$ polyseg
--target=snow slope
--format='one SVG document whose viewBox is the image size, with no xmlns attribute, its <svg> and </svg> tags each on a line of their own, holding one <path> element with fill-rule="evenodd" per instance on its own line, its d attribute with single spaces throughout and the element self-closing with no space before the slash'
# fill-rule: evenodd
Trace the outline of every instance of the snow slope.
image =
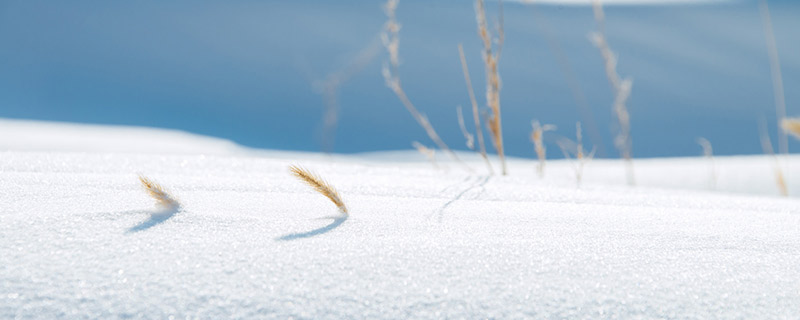
<svg viewBox="0 0 800 320">
<path fill-rule="evenodd" d="M 409 154 L 328 157 L 311 154 L 229 149 L 225 152 L 185 153 L 106 151 L 100 142 L 93 151 L 22 150 L 9 144 L 5 130 L 0 157 L 0 318 L 206 318 L 656 318 L 793 318 L 800 309 L 800 217 L 797 199 L 650 187 L 631 188 L 603 179 L 621 166 L 601 162 L 587 168 L 587 183 L 578 190 L 567 176 L 566 163 L 553 163 L 545 180 L 535 179 L 533 162 L 514 159 L 508 177 L 469 174 L 451 164 L 448 170 L 435 170 L 428 162 L 408 160 Z M 334 221 L 335 206 L 287 174 L 288 164 L 300 164 L 316 171 L 338 188 L 351 211 L 350 219 Z M 678 180 L 703 182 L 694 171 L 668 169 L 704 159 L 662 159 L 637 162 L 643 183 L 660 175 L 669 182 Z M 172 216 L 153 216 L 153 204 L 136 180 L 137 172 L 157 180 L 182 201 L 183 208 Z M 43 134 L 59 132 L 60 128 L 44 123 L 27 123 L 27 127 Z M 103 135 L 116 129 L 87 127 L 80 135 Z M 738 158 L 718 161 L 743 164 L 763 161 L 759 158 Z M 117 146 L 140 138 L 119 134 Z M 170 139 L 170 133 L 151 131 L 152 135 Z M 218 140 L 209 140 L 208 150 L 216 150 Z M 27 139 L 27 131 L 20 129 L 17 139 Z M 203 137 L 191 138 L 200 147 Z M 480 169 L 477 158 L 469 164 Z"/>
</svg>

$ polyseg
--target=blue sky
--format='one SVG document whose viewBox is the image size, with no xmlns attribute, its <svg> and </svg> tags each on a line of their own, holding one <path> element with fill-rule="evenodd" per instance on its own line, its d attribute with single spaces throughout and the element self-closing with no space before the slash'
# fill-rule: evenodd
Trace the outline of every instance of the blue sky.
<svg viewBox="0 0 800 320">
<path fill-rule="evenodd" d="M 315 84 L 345 67 L 375 40 L 385 20 L 378 1 L 152 1 L 122 2 L 94 1 L 8 1 L 0 3 L 0 117 L 172 128 L 229 139 L 245 145 L 262 148 L 317 151 L 322 147 L 324 100 Z M 718 154 L 760 154 L 757 125 L 760 116 L 774 125 L 775 114 L 768 58 L 757 1 L 739 1 L 721 4 L 684 5 L 612 6 L 606 8 L 608 38 L 619 59 L 618 72 L 635 80 L 629 102 L 635 157 L 687 156 L 701 153 L 695 137 L 708 137 Z M 560 127 L 547 141 L 553 156 L 558 156 L 555 135 L 573 137 L 576 120 L 592 120 L 596 129 L 593 137 L 605 156 L 616 157 L 612 144 L 615 127 L 611 111 L 612 97 L 598 52 L 589 42 L 586 34 L 596 29 L 590 6 L 535 6 L 505 3 L 506 43 L 500 63 L 505 142 L 508 155 L 534 157 L 528 137 L 532 118 Z M 470 106 L 458 59 L 457 45 L 463 42 L 479 101 L 483 99 L 484 77 L 472 3 L 467 1 L 406 1 L 401 1 L 397 14 L 401 24 L 400 75 L 410 99 L 425 113 L 451 148 L 466 149 L 456 118 L 456 105 Z M 340 113 L 333 151 L 345 153 L 411 148 L 412 140 L 433 145 L 386 86 L 380 73 L 386 54 L 381 50 L 337 90 Z M 781 62 L 789 115 L 799 115 L 800 89 L 800 6 L 790 1 L 771 1 L 771 11 Z M 581 116 L 573 93 L 576 86 L 585 97 L 593 117 Z M 572 73 L 565 77 L 564 60 Z"/>
</svg>

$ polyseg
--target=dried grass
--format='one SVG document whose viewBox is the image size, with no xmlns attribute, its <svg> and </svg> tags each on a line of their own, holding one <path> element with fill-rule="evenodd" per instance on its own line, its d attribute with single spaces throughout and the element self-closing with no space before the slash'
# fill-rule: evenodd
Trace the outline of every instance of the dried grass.
<svg viewBox="0 0 800 320">
<path fill-rule="evenodd" d="M 156 205 L 164 209 L 175 209 L 180 207 L 180 203 L 164 188 L 159 184 L 142 175 L 139 175 L 139 180 L 147 193 L 154 199 L 156 200 Z"/>
<path fill-rule="evenodd" d="M 435 149 L 433 149 L 429 148 L 422 144 L 416 141 L 412 141 L 412 145 L 416 150 L 427 158 L 437 170 L 439 167 L 436 161 L 435 154 Z"/>
<path fill-rule="evenodd" d="M 399 32 L 401 25 L 397 22 L 395 13 L 399 0 L 388 0 L 384 6 L 384 11 L 387 17 L 387 21 L 384 27 L 384 32 L 380 35 L 384 45 L 389 55 L 389 65 L 384 65 L 382 72 L 387 86 L 394 92 L 404 106 L 411 114 L 420 126 L 424 129 L 431 140 L 442 150 L 448 153 L 452 159 L 460 163 L 470 171 L 472 171 L 447 145 L 440 137 L 426 116 L 420 113 L 414 105 L 409 99 L 403 88 L 398 74 L 399 66 Z"/>
<path fill-rule="evenodd" d="M 598 31 L 590 33 L 590 40 L 599 50 L 603 59 L 607 78 L 612 88 L 614 95 L 613 111 L 617 119 L 619 131 L 615 140 L 615 145 L 626 163 L 627 179 L 629 185 L 635 185 L 635 179 L 632 158 L 632 140 L 630 132 L 630 116 L 626 106 L 627 99 L 630 95 L 632 86 L 632 80 L 628 78 L 621 79 L 616 70 L 617 62 L 617 58 L 609 46 L 605 33 L 605 17 L 600 0 L 592 0 L 594 16 L 598 26 Z"/>
<path fill-rule="evenodd" d="M 582 135 L 582 131 L 581 122 L 576 122 L 576 141 L 573 141 L 567 138 L 563 138 L 557 142 L 566 159 L 575 159 L 573 167 L 576 179 L 577 185 L 579 188 L 582 182 L 583 171 L 586 164 L 591 161 L 594 156 L 596 149 L 592 149 L 589 154 L 585 154 L 583 146 Z"/>
<path fill-rule="evenodd" d="M 552 131 L 556 129 L 556 126 L 547 124 L 541 126 L 538 120 L 532 120 L 532 130 L 530 138 L 531 142 L 533 142 L 535 151 L 537 155 L 539 162 L 537 167 L 537 171 L 540 178 L 544 178 L 544 170 L 546 159 L 546 148 L 543 142 L 543 138 L 544 132 L 548 131 Z"/>
<path fill-rule="evenodd" d="M 473 116 L 479 148 L 479 151 L 486 164 L 490 174 L 494 174 L 493 168 L 487 156 L 482 127 L 480 119 L 480 115 L 476 97 L 475 96 L 468 67 L 465 56 L 462 44 L 459 44 L 458 46 L 461 63 L 466 85 L 472 106 Z M 461 110 L 459 106 L 459 116 L 463 128 L 463 116 L 461 116 Z"/>
<path fill-rule="evenodd" d="M 785 133 L 792 134 L 795 138 L 800 139 L 800 118 L 785 118 L 781 120 L 781 127 Z"/>
<path fill-rule="evenodd" d="M 781 164 L 778 158 L 775 154 L 773 150 L 771 141 L 767 132 L 766 121 L 762 119 L 759 126 L 760 128 L 760 137 L 762 148 L 765 154 L 768 154 L 773 160 L 773 166 L 774 174 L 776 181 L 776 185 L 779 191 L 782 196 L 788 196 L 788 189 L 785 180 Z"/>
<path fill-rule="evenodd" d="M 770 68 L 773 86 L 773 92 L 776 110 L 776 115 L 779 122 L 786 117 L 786 105 L 779 57 L 768 5 L 766 0 L 759 0 L 759 9 L 763 24 L 766 43 L 769 56 Z M 785 131 L 778 130 L 778 140 L 779 152 L 783 154 L 788 154 L 788 139 Z"/>
<path fill-rule="evenodd" d="M 498 71 L 498 63 L 502 50 L 504 40 L 503 21 L 502 0 L 498 1 L 499 7 L 499 14 L 497 30 L 497 37 L 493 37 L 492 33 L 489 30 L 486 16 L 484 0 L 477 0 L 476 5 L 476 18 L 478 26 L 478 32 L 483 44 L 483 55 L 486 77 L 486 95 L 487 105 L 491 112 L 488 118 L 488 128 L 491 135 L 493 144 L 497 152 L 501 162 L 501 174 L 507 175 L 507 169 L 504 152 L 504 148 L 502 132 L 501 111 L 500 98 L 501 82 Z M 493 41 L 496 46 L 496 50 L 494 50 Z"/>
<path fill-rule="evenodd" d="M 316 191 L 331 200 L 344 215 L 348 215 L 348 210 L 336 189 L 316 174 L 296 165 L 288 167 L 293 175 L 311 187 Z"/>
<path fill-rule="evenodd" d="M 457 113 L 458 123 L 463 135 L 464 135 L 466 142 L 466 146 L 471 150 L 475 150 L 475 140 L 474 136 L 470 133 L 466 127 L 463 115 L 462 107 L 458 105 L 457 109 Z"/>
</svg>

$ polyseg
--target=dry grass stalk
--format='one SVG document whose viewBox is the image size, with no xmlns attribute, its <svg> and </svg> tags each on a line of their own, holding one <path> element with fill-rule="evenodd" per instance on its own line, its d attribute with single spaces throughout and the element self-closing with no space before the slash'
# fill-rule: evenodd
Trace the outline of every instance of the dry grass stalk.
<svg viewBox="0 0 800 320">
<path fill-rule="evenodd" d="M 156 200 L 157 206 L 158 206 L 164 209 L 175 209 L 180 207 L 180 203 L 161 186 L 157 183 L 142 175 L 139 175 L 139 180 L 144 188 L 152 198 Z"/>
<path fill-rule="evenodd" d="M 412 141 L 412 145 L 417 151 L 425 156 L 433 165 L 437 170 L 439 167 L 436 161 L 435 156 L 435 149 L 431 149 L 420 143 L 416 141 Z"/>
<path fill-rule="evenodd" d="M 473 113 L 473 117 L 475 124 L 477 138 L 479 147 L 479 151 L 486 164 L 490 174 L 494 174 L 493 168 L 487 156 L 482 127 L 480 119 L 479 109 L 472 85 L 469 71 L 462 45 L 460 43 L 458 46 L 461 63 L 468 92 L 472 106 Z"/>
<path fill-rule="evenodd" d="M 537 5 L 534 0 L 526 0 L 522 2 L 531 5 L 533 16 L 533 20 L 539 30 L 540 34 L 544 36 L 547 44 L 552 54 L 556 57 L 558 64 L 566 82 L 570 89 L 578 112 L 579 113 L 591 143 L 597 148 L 599 156 L 603 156 L 605 150 L 601 135 L 597 127 L 595 119 L 591 108 L 578 80 L 568 57 L 561 45 L 559 39 L 554 34 L 551 27 L 547 21 L 547 17 L 538 10 Z"/>
<path fill-rule="evenodd" d="M 421 114 L 409 99 L 404 91 L 398 74 L 399 66 L 399 31 L 401 27 L 397 21 L 395 13 L 399 0 L 388 0 L 384 6 L 384 10 L 387 16 L 387 21 L 384 27 L 384 31 L 381 36 L 384 46 L 389 54 L 390 62 L 388 66 L 384 65 L 382 72 L 387 85 L 395 94 L 399 98 L 401 102 L 425 131 L 432 141 L 441 149 L 449 154 L 451 158 L 464 166 L 471 171 L 471 169 L 464 163 L 456 155 L 439 136 L 425 115 Z"/>
<path fill-rule="evenodd" d="M 507 170 L 504 153 L 500 107 L 500 95 L 501 83 L 498 71 L 498 63 L 504 39 L 502 7 L 502 1 L 499 1 L 499 17 L 497 31 L 497 38 L 494 38 L 488 28 L 488 24 L 486 18 L 485 8 L 483 0 L 477 0 L 476 5 L 476 16 L 478 27 L 478 32 L 484 47 L 483 54 L 487 84 L 486 95 L 487 105 L 491 111 L 488 121 L 488 127 L 492 138 L 493 144 L 497 152 L 501 162 L 501 171 L 503 175 L 507 175 Z M 497 51 L 493 50 L 493 42 L 496 42 Z"/>
<path fill-rule="evenodd" d="M 294 176 L 313 188 L 316 191 L 331 200 L 338 208 L 342 214 L 347 215 L 348 211 L 338 192 L 328 183 L 317 175 L 301 167 L 294 165 L 288 167 Z"/>
<path fill-rule="evenodd" d="M 768 5 L 766 0 L 759 0 L 759 9 L 763 24 L 767 48 L 769 56 L 774 98 L 775 102 L 777 119 L 780 121 L 786 117 L 786 105 L 779 57 Z M 785 131 L 778 129 L 778 144 L 780 153 L 784 154 L 788 154 L 788 139 Z"/>
<path fill-rule="evenodd" d="M 593 157 L 595 153 L 595 148 L 587 155 L 584 151 L 582 137 L 582 131 L 581 122 L 576 122 L 576 142 L 571 141 L 570 139 L 564 138 L 559 141 L 558 144 L 566 159 L 572 159 L 571 150 L 574 150 L 574 155 L 575 163 L 573 167 L 578 187 L 580 187 L 581 181 L 582 183 L 583 170 L 585 166 Z"/>
<path fill-rule="evenodd" d="M 541 126 L 538 120 L 532 120 L 532 130 L 531 134 L 530 139 L 534 144 L 535 149 L 539 162 L 537 167 L 537 171 L 540 178 L 544 178 L 544 170 L 546 158 L 546 148 L 543 142 L 543 136 L 544 132 L 549 131 L 555 130 L 557 128 L 553 125 L 546 124 Z"/>
<path fill-rule="evenodd" d="M 466 127 L 465 122 L 463 116 L 462 107 L 458 105 L 457 110 L 457 114 L 459 126 L 465 138 L 466 142 L 466 146 L 471 150 L 475 150 L 474 140 L 474 136 L 470 133 Z"/>
<path fill-rule="evenodd" d="M 605 32 L 605 21 L 604 14 L 600 0 L 592 0 L 594 15 L 599 31 L 590 33 L 590 39 L 599 50 L 604 61 L 606 74 L 614 95 L 613 109 L 618 122 L 619 131 L 615 140 L 615 145 L 626 163 L 627 179 L 629 185 L 635 185 L 635 179 L 632 160 L 632 141 L 630 131 L 630 117 L 626 105 L 627 100 L 630 95 L 632 86 L 632 80 L 628 78 L 622 80 L 616 70 L 617 62 L 617 58 L 608 44 Z"/>
<path fill-rule="evenodd" d="M 713 190 L 716 186 L 717 175 L 716 173 L 715 164 L 713 156 L 713 150 L 710 141 L 702 137 L 697 138 L 697 143 L 702 147 L 704 156 L 708 159 L 710 163 L 709 184 L 709 188 Z"/>
<path fill-rule="evenodd" d="M 781 120 L 781 127 L 783 130 L 785 132 L 793 135 L 795 138 L 800 139 L 800 118 L 785 118 Z"/>
<path fill-rule="evenodd" d="M 788 190 L 783 173 L 780 162 L 778 158 L 775 154 L 772 147 L 771 141 L 768 135 L 766 127 L 766 122 L 764 119 L 760 124 L 760 138 L 762 146 L 764 153 L 769 155 L 773 160 L 773 166 L 776 183 L 779 191 L 782 196 L 788 196 Z"/>
</svg>

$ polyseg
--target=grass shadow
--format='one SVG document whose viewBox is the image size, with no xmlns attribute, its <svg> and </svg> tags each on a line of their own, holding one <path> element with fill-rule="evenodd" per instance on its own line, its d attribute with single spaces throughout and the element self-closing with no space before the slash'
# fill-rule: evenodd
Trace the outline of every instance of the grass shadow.
<svg viewBox="0 0 800 320">
<path fill-rule="evenodd" d="M 320 228 L 305 232 L 300 233 L 296 233 L 288 234 L 275 239 L 278 241 L 285 241 L 294 240 L 313 237 L 324 234 L 338 227 L 347 220 L 349 216 L 345 215 L 346 216 L 329 217 L 334 220 L 329 224 Z"/>
<path fill-rule="evenodd" d="M 180 207 L 174 207 L 170 208 L 166 208 L 155 212 L 151 212 L 149 219 L 143 221 L 127 230 L 127 233 L 134 233 L 147 230 L 168 220 L 174 216 L 180 209 Z"/>
</svg>

